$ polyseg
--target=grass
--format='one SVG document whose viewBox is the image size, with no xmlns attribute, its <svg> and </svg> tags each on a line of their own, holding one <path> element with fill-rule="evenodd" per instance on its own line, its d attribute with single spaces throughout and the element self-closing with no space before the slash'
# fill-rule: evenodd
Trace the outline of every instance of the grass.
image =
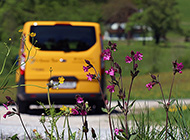
<svg viewBox="0 0 190 140">
<path fill-rule="evenodd" d="M 160 99 L 162 98 L 159 86 L 157 85 L 150 91 L 149 92 L 145 85 L 150 82 L 152 80 L 149 74 L 145 74 L 147 75 L 141 75 L 136 77 L 132 90 L 131 97 L 132 100 L 135 99 L 139 100 L 137 99 L 151 100 Z M 190 80 L 189 82 L 190 77 L 189 72 L 190 74 L 190 69 L 187 69 L 183 71 L 183 74 L 177 74 L 175 80 L 172 94 L 172 98 L 178 99 L 185 98 L 190 98 L 190 89 L 189 84 L 190 86 Z M 159 74 L 160 79 L 165 97 L 166 98 L 168 98 L 170 88 L 172 79 L 172 71 L 170 72 L 164 72 Z M 123 79 L 126 92 L 127 94 L 131 78 L 130 76 L 125 76 L 124 79 Z M 113 99 L 115 100 L 118 98 L 117 95 L 118 91 L 116 89 L 116 91 L 113 95 Z M 107 81 L 107 85 L 109 84 Z M 107 94 L 109 95 L 108 91 Z M 155 75 L 157 75 L 156 73 Z"/>
<path fill-rule="evenodd" d="M 132 114 L 135 114 L 136 119 L 139 120 L 142 116 L 142 114 L 146 114 L 144 119 L 149 119 L 150 123 L 154 124 L 155 125 L 159 125 L 161 126 L 165 124 L 165 117 L 166 117 L 164 108 L 161 107 L 157 108 L 152 107 L 148 108 L 148 107 L 144 109 L 132 110 L 133 113 L 129 115 L 129 120 L 133 120 L 133 118 Z M 183 116 L 186 121 L 188 127 L 189 125 L 190 127 L 190 117 L 189 119 L 190 111 L 190 106 L 188 105 L 180 105 L 182 109 L 183 113 Z M 174 105 L 172 105 L 169 110 L 170 110 L 169 112 L 169 116 L 172 122 L 173 120 L 174 122 L 173 117 L 179 117 L 178 114 L 179 116 L 177 109 L 178 108 Z M 171 109 L 174 108 L 174 110 Z M 147 117 L 149 117 L 149 118 L 145 118 Z M 180 102 L 179 104 L 181 104 Z M 150 116 L 147 116 L 148 115 Z"/>
</svg>

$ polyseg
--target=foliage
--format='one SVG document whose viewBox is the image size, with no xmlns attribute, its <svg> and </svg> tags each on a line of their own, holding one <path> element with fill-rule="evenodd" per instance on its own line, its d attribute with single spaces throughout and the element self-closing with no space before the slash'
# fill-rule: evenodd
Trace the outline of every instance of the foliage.
<svg viewBox="0 0 190 140">
<path fill-rule="evenodd" d="M 47 20 L 66 21 L 70 20 L 77 21 L 87 21 L 100 22 L 101 20 L 101 6 L 102 4 L 100 2 L 84 0 L 81 1 L 77 0 L 67 0 L 63 1 L 59 0 L 50 1 L 44 0 L 20 0 L 8 0 L 10 1 L 6 1 L 2 2 L 0 10 L 0 20 L 3 21 L 3 22 L 0 28 L 0 38 L 1 40 L 5 40 L 9 38 L 9 36 L 11 36 L 13 40 L 18 40 L 19 37 L 18 37 L 16 33 L 18 29 L 20 29 L 26 21 L 39 20 Z"/>
<path fill-rule="evenodd" d="M 168 1 L 162 0 L 159 1 L 155 0 L 140 0 L 142 1 L 136 0 L 136 4 L 137 3 L 140 10 L 138 13 L 133 14 L 130 21 L 134 24 L 143 24 L 148 27 L 151 27 L 152 30 L 154 35 L 156 45 L 157 44 L 159 44 L 161 37 L 165 39 L 166 35 L 167 35 L 168 31 L 173 30 L 179 30 L 179 12 L 177 8 L 176 7 L 177 4 L 175 0 L 166 0 Z M 138 21 L 140 22 L 135 22 Z"/>
</svg>

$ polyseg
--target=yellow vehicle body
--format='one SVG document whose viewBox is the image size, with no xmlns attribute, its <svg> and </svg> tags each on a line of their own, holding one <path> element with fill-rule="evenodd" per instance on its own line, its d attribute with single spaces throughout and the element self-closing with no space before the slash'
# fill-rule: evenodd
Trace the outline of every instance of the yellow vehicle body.
<svg viewBox="0 0 190 140">
<path fill-rule="evenodd" d="M 31 21 L 25 23 L 23 29 L 23 38 L 21 42 L 19 55 L 20 59 L 19 64 L 22 66 L 17 71 L 16 78 L 17 84 L 25 84 L 26 86 L 18 88 L 17 97 L 17 101 L 21 112 L 27 112 L 30 104 L 36 104 L 38 101 L 46 103 L 47 101 L 47 88 L 39 88 L 42 87 L 47 87 L 47 85 L 52 79 L 56 84 L 58 81 L 58 77 L 65 77 L 65 82 L 57 88 L 50 88 L 50 94 L 52 103 L 59 104 L 73 104 L 75 101 L 75 96 L 79 94 L 94 105 L 95 104 L 99 108 L 97 102 L 101 101 L 100 88 L 99 84 L 97 80 L 88 81 L 86 75 L 87 74 L 83 70 L 83 66 L 86 65 L 84 59 L 89 60 L 100 73 L 101 76 L 104 68 L 101 58 L 102 44 L 100 26 L 98 23 L 90 22 L 81 22 L 59 21 Z M 36 35 L 34 38 L 29 35 L 34 32 Z M 88 71 L 92 73 L 94 71 Z"/>
</svg>

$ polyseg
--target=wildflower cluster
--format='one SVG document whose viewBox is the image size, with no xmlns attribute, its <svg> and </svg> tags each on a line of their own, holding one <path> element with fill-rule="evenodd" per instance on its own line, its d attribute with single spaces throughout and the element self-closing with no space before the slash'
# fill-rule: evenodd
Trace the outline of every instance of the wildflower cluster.
<svg viewBox="0 0 190 140">
<path fill-rule="evenodd" d="M 17 103 L 13 102 L 15 101 L 10 98 L 12 97 L 6 96 L 7 102 L 8 103 L 2 105 L 7 109 L 5 110 L 10 110 L 7 108 L 11 105 L 15 105 Z M 12 108 L 12 111 L 7 111 L 6 114 L 3 115 L 3 118 L 6 118 L 8 116 L 9 117 L 13 115 L 18 113 L 18 111 L 14 108 Z"/>
<path fill-rule="evenodd" d="M 83 98 L 79 95 L 76 95 L 76 104 L 75 108 L 72 108 L 71 111 L 73 115 L 79 115 L 79 114 L 83 116 L 88 115 L 86 114 L 90 111 L 90 107 L 88 103 L 89 102 L 84 102 Z"/>
<path fill-rule="evenodd" d="M 136 53 L 133 51 L 131 51 L 130 55 L 125 57 L 125 62 L 128 63 L 133 63 L 133 67 L 131 71 L 130 72 L 132 77 L 131 86 L 130 86 L 128 95 L 127 102 L 125 101 L 126 97 L 125 92 L 123 85 L 122 76 L 122 70 L 120 66 L 114 59 L 113 53 L 117 51 L 117 44 L 109 41 L 108 44 L 108 45 L 103 51 L 101 55 L 104 61 L 109 61 L 111 66 L 110 67 L 108 70 L 105 70 L 105 74 L 109 75 L 111 79 L 109 82 L 110 83 L 107 87 L 110 93 L 110 101 L 108 104 L 108 100 L 104 101 L 105 105 L 105 108 L 101 109 L 108 114 L 109 118 L 110 128 L 112 139 L 114 139 L 112 129 L 110 117 L 111 112 L 118 106 L 120 107 L 122 111 L 126 118 L 125 120 L 127 121 L 127 116 L 129 108 L 129 102 L 132 85 L 134 79 L 138 74 L 139 73 L 137 61 L 141 61 L 143 56 L 143 54 L 138 51 Z M 91 68 L 93 68 L 95 72 L 95 74 L 92 74 L 88 73 L 87 76 L 89 81 L 91 81 L 93 79 L 98 79 L 99 81 L 99 76 L 92 64 L 89 61 L 85 60 L 86 64 L 88 64 L 87 66 L 83 66 L 84 73 L 85 72 L 89 72 L 87 71 Z M 115 88 L 117 87 L 119 92 L 118 95 L 119 99 L 121 99 L 123 104 L 120 103 L 120 101 L 118 101 L 118 105 L 111 107 L 112 95 L 116 91 Z M 126 121 L 126 129 L 124 133 L 123 134 L 124 137 L 128 139 L 129 138 L 128 131 L 128 126 Z M 116 129 L 115 134 L 117 135 L 120 131 L 122 129 Z"/>
<path fill-rule="evenodd" d="M 87 65 L 88 66 L 83 66 L 83 68 L 84 72 L 88 72 L 89 69 L 94 68 L 92 64 L 91 64 L 89 60 L 85 60 L 85 61 Z M 91 79 L 95 79 L 98 77 L 94 74 L 89 73 L 86 75 L 88 80 L 91 81 L 93 80 Z"/>
<path fill-rule="evenodd" d="M 183 67 L 184 67 L 182 63 L 177 63 L 177 61 L 176 59 L 173 63 L 172 61 L 173 66 L 174 76 L 177 72 L 178 73 L 182 74 L 182 71 Z"/>
</svg>

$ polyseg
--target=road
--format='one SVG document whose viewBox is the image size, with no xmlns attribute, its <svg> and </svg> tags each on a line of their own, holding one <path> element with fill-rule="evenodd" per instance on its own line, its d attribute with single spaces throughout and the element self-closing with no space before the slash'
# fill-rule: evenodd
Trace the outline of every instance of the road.
<svg viewBox="0 0 190 140">
<path fill-rule="evenodd" d="M 18 136 L 20 139 L 24 139 L 24 132 L 20 122 L 18 116 L 14 115 L 16 116 L 7 117 L 5 120 L 3 117 L 7 110 L 2 106 L 0 106 L 0 132 L 5 136 L 10 136 L 16 134 L 18 134 Z M 88 121 L 89 129 L 94 128 L 98 136 L 99 134 L 102 140 L 109 138 L 110 134 L 108 120 L 108 116 L 105 114 L 91 114 L 93 115 L 88 115 L 87 119 Z M 27 129 L 32 136 L 33 133 L 33 129 L 35 129 L 42 134 L 44 134 L 44 130 L 42 126 L 39 121 L 41 117 L 40 115 L 35 115 L 41 113 L 34 111 L 33 113 L 31 110 L 30 114 L 23 114 L 21 115 L 25 125 Z M 76 132 L 78 132 L 82 125 L 82 121 L 81 116 L 71 116 L 69 117 L 69 121 L 71 128 L 72 132 L 78 131 Z M 140 101 L 136 101 L 136 102 L 134 106 L 136 108 L 155 107 L 155 108 L 161 106 L 155 101 Z M 59 132 L 61 132 L 63 129 L 64 116 L 58 120 L 57 124 Z M 186 103 L 186 104 L 190 104 L 190 99 L 186 99 L 182 101 Z M 113 113 L 112 116 L 114 116 L 118 115 L 118 113 Z M 116 102 L 111 103 L 116 106 L 117 102 Z M 33 109 L 37 107 L 36 106 L 32 106 L 32 111 Z M 91 134 L 89 132 L 89 134 L 91 138 Z M 48 123 L 45 124 L 48 126 Z"/>
</svg>

